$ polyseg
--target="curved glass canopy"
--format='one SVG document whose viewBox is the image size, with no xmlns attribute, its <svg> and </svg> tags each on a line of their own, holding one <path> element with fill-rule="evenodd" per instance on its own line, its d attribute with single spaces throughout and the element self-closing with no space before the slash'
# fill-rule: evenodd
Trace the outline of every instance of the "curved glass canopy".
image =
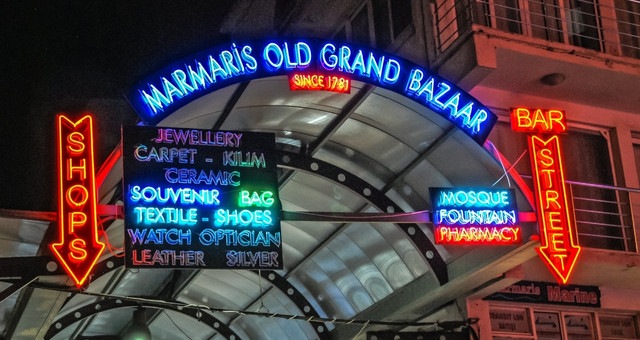
<svg viewBox="0 0 640 340">
<path fill-rule="evenodd" d="M 306 339 L 326 338 L 341 324 L 272 317 L 268 315 L 280 314 L 328 319 L 355 319 L 381 312 L 390 320 L 412 321 L 425 317 L 435 306 L 408 309 L 397 296 L 417 293 L 416 304 L 429 292 L 440 289 L 460 274 L 446 268 L 448 264 L 477 251 L 482 258 L 488 252 L 480 246 L 434 246 L 432 224 L 403 225 L 387 222 L 347 222 L 325 221 L 282 220 L 282 231 L 284 268 L 280 271 L 218 270 L 128 269 L 118 266 L 93 280 L 88 290 L 101 296 L 78 294 L 61 299 L 60 293 L 44 290 L 40 298 L 49 303 L 56 301 L 63 307 L 53 319 L 54 339 L 122 334 L 130 322 L 134 307 L 127 305 L 107 310 L 106 295 L 137 297 L 142 299 L 172 301 L 195 306 L 212 317 L 211 325 L 178 310 L 149 307 L 149 326 L 154 339 L 190 338 L 195 339 L 241 338 L 252 339 Z M 509 185 L 503 178 L 505 170 L 492 154 L 446 120 L 423 105 L 391 91 L 353 80 L 351 94 L 313 91 L 290 91 L 287 76 L 274 76 L 229 86 L 201 97 L 177 110 L 157 125 L 169 127 L 272 132 L 276 134 L 279 162 L 280 197 L 284 211 L 340 213 L 403 213 L 429 210 L 431 205 L 428 193 L 429 187 L 505 187 Z M 32 255 L 44 234 L 45 226 L 30 226 L 34 232 L 24 239 L 17 238 L 18 231 L 0 241 L 7 246 L 0 247 L 5 256 Z M 116 162 L 100 191 L 103 204 L 121 204 L 121 166 Z M 124 241 L 123 220 L 103 224 L 111 246 L 102 259 L 107 260 L 120 256 Z M 533 210 L 516 187 L 519 211 Z M 239 311 L 259 311 L 263 316 L 244 315 Z M 416 244 L 416 235 L 431 244 Z M 436 260 L 442 261 L 444 268 L 433 268 Z M 501 247 L 497 252 L 505 253 L 513 247 Z M 37 310 L 35 302 L 27 305 L 26 309 Z M 65 278 L 56 277 L 51 280 L 64 284 Z M 524 238 L 533 231 L 523 230 Z"/>
</svg>

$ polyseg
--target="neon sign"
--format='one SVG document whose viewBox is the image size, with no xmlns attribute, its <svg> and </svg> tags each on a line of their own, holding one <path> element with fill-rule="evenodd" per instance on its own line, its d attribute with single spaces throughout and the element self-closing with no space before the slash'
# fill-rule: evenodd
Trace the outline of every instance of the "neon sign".
<svg viewBox="0 0 640 340">
<path fill-rule="evenodd" d="M 509 189 L 463 189 L 441 188 L 430 188 L 430 193 L 432 205 L 432 221 L 435 226 L 436 244 L 513 244 L 521 242 L 521 234 L 513 191 Z"/>
<path fill-rule="evenodd" d="M 142 268 L 198 268 L 281 269 L 283 265 L 279 214 L 281 209 L 278 198 L 274 135 L 265 133 L 218 131 L 148 127 L 124 127 L 123 132 L 123 153 L 125 204 L 125 259 L 127 267 Z"/>
<path fill-rule="evenodd" d="M 87 115 L 74 122 L 60 113 L 57 118 L 58 202 L 58 241 L 49 245 L 50 249 L 79 288 L 84 284 L 106 245 L 98 239 L 96 204 L 96 197 L 93 144 L 93 125 L 91 116 Z"/>
<path fill-rule="evenodd" d="M 559 283 L 566 284 L 577 261 L 581 248 L 576 244 L 564 179 L 564 172 L 559 137 L 555 134 L 567 132 L 567 126 L 565 112 L 558 110 L 550 110 L 519 108 L 513 108 L 511 112 L 512 130 L 529 133 L 528 140 L 529 150 L 534 177 L 534 191 L 536 195 L 536 200 L 541 237 L 540 242 L 542 246 L 536 249 L 538 253 Z"/>
<path fill-rule="evenodd" d="M 178 61 L 141 81 L 126 96 L 144 122 L 155 125 L 180 107 L 201 96 L 232 84 L 258 78 L 282 75 L 298 76 L 298 83 L 304 82 L 300 75 L 312 75 L 306 87 L 340 89 L 340 79 L 363 81 L 399 93 L 427 106 L 459 128 L 480 144 L 484 142 L 498 118 L 474 98 L 451 83 L 406 60 L 376 50 L 331 42 L 312 40 L 273 40 L 230 44 L 213 48 Z M 313 80 L 313 75 L 325 75 L 323 87 L 318 77 Z M 333 78 L 326 79 L 333 76 L 338 77 L 336 85 Z"/>
<path fill-rule="evenodd" d="M 534 170 L 534 188 L 537 196 L 538 212 L 541 229 L 541 247 L 536 249 L 559 282 L 567 283 L 581 249 L 575 241 L 565 186 L 560 146 L 558 136 L 552 136 L 548 138 L 541 138 L 537 136 L 530 136 L 529 140 L 531 157 Z"/>
<path fill-rule="evenodd" d="M 349 78 L 341 76 L 337 76 L 320 74 L 314 74 L 294 73 L 289 75 L 289 80 L 290 90 L 294 91 L 297 90 L 321 90 L 342 93 L 350 93 L 351 86 L 351 82 Z"/>
<path fill-rule="evenodd" d="M 563 133 L 567 131 L 567 125 L 564 111 L 558 110 L 547 110 L 520 108 L 511 109 L 511 122 L 512 130 L 520 132 L 533 133 Z"/>
</svg>

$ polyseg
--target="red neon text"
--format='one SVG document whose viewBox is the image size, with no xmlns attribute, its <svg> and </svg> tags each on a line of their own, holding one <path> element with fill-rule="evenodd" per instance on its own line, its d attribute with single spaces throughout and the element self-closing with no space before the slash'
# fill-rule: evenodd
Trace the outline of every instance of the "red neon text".
<svg viewBox="0 0 640 340">
<path fill-rule="evenodd" d="M 95 190 L 92 118 L 88 115 L 75 122 L 60 114 L 57 123 L 58 167 L 58 213 L 59 241 L 50 245 L 51 250 L 68 273 L 79 287 L 83 285 L 105 246 L 97 237 L 96 188 Z"/>
<path fill-rule="evenodd" d="M 567 131 L 567 126 L 564 112 L 559 110 L 547 110 L 520 108 L 511 109 L 511 120 L 512 130 L 520 132 L 537 133 L 562 133 Z"/>
<path fill-rule="evenodd" d="M 553 136 L 547 139 L 543 139 L 537 136 L 530 136 L 529 140 L 532 165 L 534 169 L 534 186 L 537 196 L 538 213 L 541 230 L 541 247 L 536 249 L 559 282 L 566 283 L 573 269 L 581 248 L 575 244 L 566 191 L 564 184 L 564 176 L 558 136 Z"/>
<path fill-rule="evenodd" d="M 351 84 L 350 79 L 341 76 L 337 76 L 318 74 L 291 74 L 289 77 L 290 90 L 320 90 L 344 93 L 350 93 Z"/>
</svg>

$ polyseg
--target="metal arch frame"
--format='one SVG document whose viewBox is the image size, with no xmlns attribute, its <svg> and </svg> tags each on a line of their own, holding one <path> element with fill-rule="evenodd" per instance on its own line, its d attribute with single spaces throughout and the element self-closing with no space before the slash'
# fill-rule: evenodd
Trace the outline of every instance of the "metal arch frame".
<svg viewBox="0 0 640 340">
<path fill-rule="evenodd" d="M 274 271 L 259 271 L 251 270 L 256 274 L 266 279 L 274 286 L 280 290 L 302 311 L 308 316 L 314 318 L 321 318 L 319 314 L 299 290 L 289 283 L 285 278 Z M 104 310 L 98 310 L 79 319 L 74 317 L 78 311 L 84 316 L 85 306 L 72 310 L 63 317 L 53 322 L 53 328 L 58 323 L 62 322 L 60 327 L 52 336 L 63 330 L 74 323 L 92 316 Z M 113 270 L 120 268 L 124 265 L 124 259 L 111 257 L 97 264 L 97 271 L 92 278 L 98 278 Z M 320 339 L 330 339 L 326 326 L 324 329 L 317 327 L 313 327 Z M 144 302 L 148 305 L 159 308 L 164 308 L 168 306 L 159 302 L 158 303 Z M 91 305 L 103 305 L 102 302 L 110 300 L 104 300 L 92 303 Z M 62 269 L 58 269 L 55 274 L 66 274 Z M 68 303 L 73 296 L 69 296 L 64 304 Z M 120 305 L 112 308 L 130 307 L 128 306 Z M 48 262 L 55 260 L 51 257 Z M 235 338 L 240 339 L 237 333 Z M 221 323 L 223 322 L 216 319 L 217 322 Z M 50 329 L 47 334 L 51 333 L 51 327 Z M 173 310 L 175 308 L 168 308 Z M 70 323 L 67 319 L 72 321 Z"/>
<path fill-rule="evenodd" d="M 203 312 L 204 309 L 194 308 L 183 308 L 161 303 L 155 303 L 151 301 L 146 302 L 138 302 L 122 300 L 103 300 L 101 301 L 92 303 L 71 311 L 61 318 L 55 321 L 45 335 L 44 339 L 50 339 L 69 326 L 79 321 L 97 314 L 114 309 L 136 307 L 140 306 L 153 308 L 168 309 L 186 315 L 199 321 L 202 321 L 228 339 L 232 338 L 239 339 L 242 338 L 224 323 L 208 312 Z"/>
<path fill-rule="evenodd" d="M 318 175 L 348 188 L 362 197 L 371 204 L 384 211 L 401 212 L 400 208 L 381 191 L 373 187 L 355 175 L 331 164 L 307 155 L 278 150 L 278 162 L 280 167 L 304 171 Z M 401 230 L 410 238 L 430 266 L 441 285 L 449 281 L 446 264 L 430 240 L 415 223 L 402 223 L 402 227 L 396 223 Z M 304 296 L 282 276 L 274 272 L 262 272 L 258 274 L 264 277 L 291 299 L 298 308 L 313 317 L 320 317 L 318 313 Z M 94 279 L 101 276 L 114 269 L 121 267 L 123 263 L 123 259 L 111 257 L 99 263 L 94 274 Z M 45 271 L 42 264 L 38 264 L 41 270 L 34 270 L 33 275 L 27 275 L 4 293 L 10 293 L 30 283 L 27 276 L 34 278 Z M 323 339 L 330 335 L 322 329 L 315 328 L 317 335 Z M 59 268 L 53 271 L 48 271 L 48 275 L 60 274 Z M 76 310 L 69 312 L 75 315 Z"/>
<path fill-rule="evenodd" d="M 312 305 L 301 292 L 284 277 L 275 271 L 259 271 L 253 270 L 254 273 L 268 280 L 274 286 L 280 290 L 307 316 L 311 319 L 321 317 Z M 321 339 L 326 340 L 330 339 L 330 335 L 327 327 L 321 328 L 323 326 L 316 326 L 314 329 L 320 340 Z M 312 327 L 314 327 L 313 323 L 309 322 Z M 263 296 L 267 293 L 265 292 Z"/>
<path fill-rule="evenodd" d="M 331 164 L 315 158 L 303 156 L 296 153 L 278 150 L 279 164 L 280 166 L 304 171 L 318 175 L 337 183 L 343 185 L 361 196 L 382 211 L 402 212 L 402 209 L 390 199 L 381 191 L 377 189 L 355 175 Z M 448 273 L 446 263 L 437 250 L 435 246 L 417 224 L 411 223 L 403 223 L 399 228 L 409 237 L 418 249 L 433 271 L 441 285 L 448 283 Z"/>
<path fill-rule="evenodd" d="M 318 175 L 337 183 L 343 185 L 361 196 L 381 210 L 399 212 L 400 208 L 383 193 L 353 174 L 324 161 L 296 153 L 278 150 L 278 163 L 282 167 L 304 171 Z M 449 281 L 446 264 L 429 239 L 416 224 L 404 223 L 399 228 L 411 239 L 433 271 L 441 285 Z M 268 280 L 286 296 L 302 311 L 309 316 L 320 317 L 318 312 L 301 292 L 290 284 L 286 278 L 272 271 L 255 272 Z M 98 277 L 117 267 L 112 266 L 109 270 L 105 265 L 108 261 L 103 261 L 98 266 Z M 328 339 L 330 333 L 321 328 L 313 327 L 320 339 Z M 123 265 L 123 259 L 115 258 L 120 263 L 119 267 Z"/>
</svg>

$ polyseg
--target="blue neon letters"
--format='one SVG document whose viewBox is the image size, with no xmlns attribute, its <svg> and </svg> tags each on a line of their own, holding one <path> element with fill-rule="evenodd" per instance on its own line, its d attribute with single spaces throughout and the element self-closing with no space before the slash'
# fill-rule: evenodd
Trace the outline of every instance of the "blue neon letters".
<svg viewBox="0 0 640 340">
<path fill-rule="evenodd" d="M 148 123 L 156 124 L 183 105 L 207 93 L 238 82 L 301 71 L 313 72 L 338 73 L 397 92 L 427 106 L 463 130 L 479 143 L 483 143 L 497 118 L 482 104 L 454 85 L 405 60 L 378 51 L 341 44 L 311 40 L 280 40 L 264 42 L 237 43 L 203 52 L 182 60 L 140 82 L 128 95 L 130 101 L 143 120 Z"/>
<path fill-rule="evenodd" d="M 498 225 L 503 226 L 514 226 L 518 224 L 518 214 L 513 196 L 513 191 L 509 189 L 460 189 L 430 188 L 432 202 L 433 220 L 434 225 L 439 226 L 494 226 Z"/>
</svg>

